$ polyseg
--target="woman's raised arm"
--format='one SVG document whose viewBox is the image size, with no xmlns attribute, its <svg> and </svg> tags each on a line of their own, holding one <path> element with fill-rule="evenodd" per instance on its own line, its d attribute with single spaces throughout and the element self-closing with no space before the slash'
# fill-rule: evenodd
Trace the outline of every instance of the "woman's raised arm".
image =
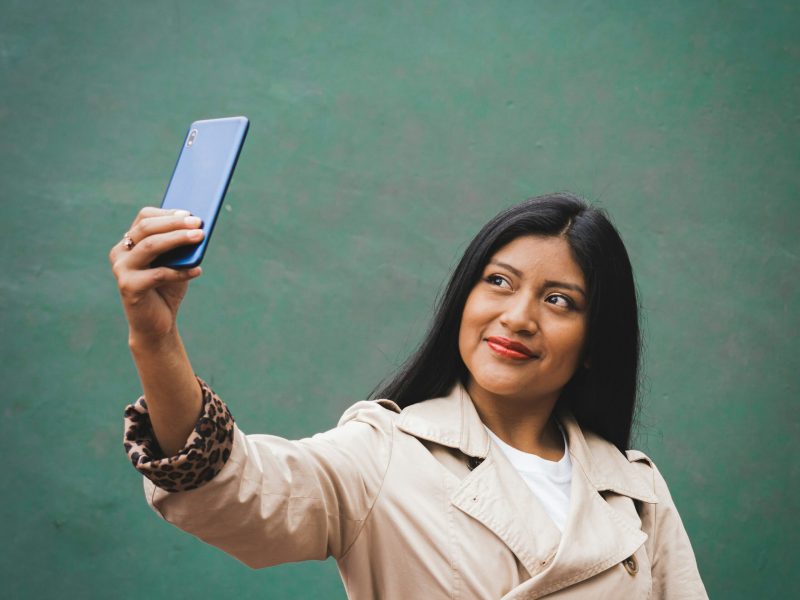
<svg viewBox="0 0 800 600">
<path fill-rule="evenodd" d="M 146 207 L 141 209 L 123 240 L 112 247 L 109 256 L 129 327 L 128 343 L 137 368 L 147 403 L 154 434 L 164 455 L 170 456 L 182 448 L 196 423 L 202 409 L 202 393 L 178 331 L 176 321 L 178 309 L 188 289 L 188 281 L 201 275 L 201 269 L 176 270 L 166 267 L 150 268 L 151 264 L 156 257 L 173 248 L 202 241 L 201 219 L 190 216 L 188 212 Z"/>
</svg>

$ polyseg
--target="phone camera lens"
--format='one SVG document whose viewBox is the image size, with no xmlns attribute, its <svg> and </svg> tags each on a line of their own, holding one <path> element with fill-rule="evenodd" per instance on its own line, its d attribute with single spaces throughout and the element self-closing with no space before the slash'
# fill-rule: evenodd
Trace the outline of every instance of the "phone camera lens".
<svg viewBox="0 0 800 600">
<path fill-rule="evenodd" d="M 188 137 L 186 145 L 187 147 L 191 147 L 193 144 L 196 138 L 198 133 L 196 129 L 192 129 Z"/>
</svg>

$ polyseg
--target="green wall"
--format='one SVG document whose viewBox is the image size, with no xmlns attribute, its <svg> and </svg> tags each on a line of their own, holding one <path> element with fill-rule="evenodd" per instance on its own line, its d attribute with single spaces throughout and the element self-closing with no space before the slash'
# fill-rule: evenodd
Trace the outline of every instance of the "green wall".
<svg viewBox="0 0 800 600">
<path fill-rule="evenodd" d="M 345 407 L 366 395 L 419 341 L 442 283 L 472 235 L 497 210 L 531 195 L 568 188 L 609 209 L 628 244 L 640 286 L 647 334 L 646 383 L 637 445 L 652 455 L 665 473 L 695 548 L 708 591 L 716 598 L 787 598 L 797 589 L 798 427 L 800 203 L 799 11 L 797 2 L 465 2 L 202 1 L 60 2 L 0 0 L 0 325 L 3 383 L 0 441 L 5 466 L 0 518 L 3 595 L 10 598 L 172 598 L 189 596 L 257 598 L 344 597 L 332 561 L 253 571 L 161 521 L 149 510 L 121 446 L 122 409 L 140 390 L 126 344 L 126 327 L 106 256 L 142 204 L 159 204 L 187 124 L 195 118 L 248 114 L 252 126 L 200 279 L 192 285 L 180 321 L 195 369 L 226 399 L 244 431 L 303 436 L 332 426 Z"/>
</svg>

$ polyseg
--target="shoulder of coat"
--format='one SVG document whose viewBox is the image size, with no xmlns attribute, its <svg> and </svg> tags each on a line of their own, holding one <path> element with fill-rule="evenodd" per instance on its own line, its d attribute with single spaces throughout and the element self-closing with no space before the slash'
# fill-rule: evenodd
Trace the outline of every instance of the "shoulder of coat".
<svg viewBox="0 0 800 600">
<path fill-rule="evenodd" d="M 653 466 L 653 461 L 645 453 L 638 450 L 626 450 L 625 453 L 627 457 L 629 462 L 633 463 L 640 462 L 646 463 L 647 465 L 651 467 Z"/>
<path fill-rule="evenodd" d="M 648 486 L 652 490 L 653 498 L 651 502 L 659 503 L 661 497 L 656 480 L 658 479 L 656 466 L 651 458 L 643 452 L 638 450 L 626 450 L 625 454 L 632 468 L 637 471 L 644 480 L 648 482 Z"/>
<path fill-rule="evenodd" d="M 339 421 L 338 426 L 341 426 L 350 421 L 364 421 L 369 422 L 391 420 L 402 410 L 394 401 L 385 399 L 377 400 L 364 400 L 357 402 L 348 408 L 343 414 Z"/>
<path fill-rule="evenodd" d="M 399 414 L 402 410 L 398 404 L 391 400 L 385 399 L 377 399 L 379 400 L 370 401 L 381 406 L 386 409 Z"/>
</svg>

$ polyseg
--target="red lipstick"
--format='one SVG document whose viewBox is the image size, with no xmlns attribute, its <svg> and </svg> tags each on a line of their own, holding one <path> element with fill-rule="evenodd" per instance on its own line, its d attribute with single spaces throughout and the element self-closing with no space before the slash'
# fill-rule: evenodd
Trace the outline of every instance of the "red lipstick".
<svg viewBox="0 0 800 600">
<path fill-rule="evenodd" d="M 485 340 L 493 351 L 502 356 L 518 360 L 530 359 L 539 357 L 532 350 L 523 344 L 503 337 L 492 336 Z"/>
</svg>

